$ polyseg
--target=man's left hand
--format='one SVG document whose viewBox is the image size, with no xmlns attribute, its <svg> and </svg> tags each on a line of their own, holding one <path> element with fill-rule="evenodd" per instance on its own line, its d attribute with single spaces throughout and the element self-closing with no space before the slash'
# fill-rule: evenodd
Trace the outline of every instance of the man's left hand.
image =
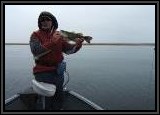
<svg viewBox="0 0 160 115">
<path fill-rule="evenodd" d="M 80 46 L 84 40 L 83 38 L 76 38 L 75 41 L 77 46 Z"/>
</svg>

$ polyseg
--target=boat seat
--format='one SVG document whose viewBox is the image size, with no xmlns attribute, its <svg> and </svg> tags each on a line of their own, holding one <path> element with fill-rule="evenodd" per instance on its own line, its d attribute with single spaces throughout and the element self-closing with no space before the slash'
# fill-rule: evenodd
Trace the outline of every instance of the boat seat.
<svg viewBox="0 0 160 115">
<path fill-rule="evenodd" d="M 34 91 L 38 94 L 39 94 L 43 96 L 48 96 L 46 97 L 54 96 L 54 95 L 56 91 L 56 86 L 55 85 L 42 82 L 38 82 L 37 80 L 33 79 L 32 80 L 32 87 Z"/>
</svg>

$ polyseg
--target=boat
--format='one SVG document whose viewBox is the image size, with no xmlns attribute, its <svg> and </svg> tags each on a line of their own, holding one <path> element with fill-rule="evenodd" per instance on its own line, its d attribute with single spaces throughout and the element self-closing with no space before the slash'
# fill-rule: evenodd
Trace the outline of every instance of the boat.
<svg viewBox="0 0 160 115">
<path fill-rule="evenodd" d="M 5 110 L 8 111 L 18 110 L 33 111 L 41 111 L 39 110 L 45 111 L 47 110 L 46 107 L 48 104 L 48 103 L 45 98 L 46 96 L 46 92 L 43 94 L 37 92 L 33 86 L 27 88 L 23 91 L 14 95 L 11 97 L 5 100 Z M 63 91 L 63 100 L 61 108 L 59 108 L 60 111 L 67 110 L 102 110 L 104 109 L 93 102 L 83 96 L 78 93 L 71 90 L 69 90 L 65 87 Z M 55 104 L 53 108 L 50 108 L 51 111 L 55 110 L 55 106 L 56 106 Z M 50 93 L 49 95 L 54 95 L 55 91 L 54 89 L 53 94 L 51 94 L 51 92 L 48 93 Z M 39 88 L 38 90 L 40 91 Z M 42 91 L 42 88 L 41 89 Z"/>
</svg>

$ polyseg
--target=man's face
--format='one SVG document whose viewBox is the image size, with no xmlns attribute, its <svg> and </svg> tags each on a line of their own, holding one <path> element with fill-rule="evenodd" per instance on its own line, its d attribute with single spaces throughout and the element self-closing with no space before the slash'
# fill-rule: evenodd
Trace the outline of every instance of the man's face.
<svg viewBox="0 0 160 115">
<path fill-rule="evenodd" d="M 41 28 L 44 30 L 50 30 L 52 25 L 52 20 L 50 18 L 46 17 L 42 17 L 40 21 L 41 23 Z"/>
</svg>

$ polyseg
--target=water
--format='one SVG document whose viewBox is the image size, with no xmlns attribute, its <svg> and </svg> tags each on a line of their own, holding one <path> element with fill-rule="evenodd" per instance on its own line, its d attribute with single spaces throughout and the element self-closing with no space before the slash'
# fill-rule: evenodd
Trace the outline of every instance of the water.
<svg viewBox="0 0 160 115">
<path fill-rule="evenodd" d="M 155 110 L 155 68 L 154 64 L 155 60 L 153 46 L 85 46 L 78 52 L 71 55 L 65 55 L 65 59 L 67 62 L 67 69 L 70 74 L 70 80 L 67 86 L 69 90 L 70 89 L 82 95 L 105 109 L 114 110 Z M 32 68 L 34 64 L 33 58 L 28 45 L 6 45 L 5 48 L 5 100 L 14 94 L 15 94 L 30 86 L 32 77 Z"/>
</svg>

